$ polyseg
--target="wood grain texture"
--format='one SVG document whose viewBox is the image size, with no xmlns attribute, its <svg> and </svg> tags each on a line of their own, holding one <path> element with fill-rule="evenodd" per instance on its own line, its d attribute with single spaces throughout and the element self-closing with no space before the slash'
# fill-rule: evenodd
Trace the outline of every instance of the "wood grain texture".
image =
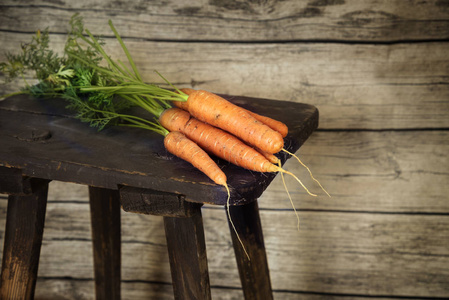
<svg viewBox="0 0 449 300">
<path fill-rule="evenodd" d="M 205 240 L 203 221 L 200 207 L 196 207 L 196 212 L 190 216 L 184 217 L 163 217 L 169 259 L 171 275 L 175 299 L 189 299 L 193 300 L 198 299 L 211 300 L 211 296 L 208 263 Z"/>
<path fill-rule="evenodd" d="M 292 158 L 286 163 L 285 168 L 294 173 L 314 192 L 320 195 L 316 198 L 310 197 L 292 178 L 286 177 L 287 183 L 295 205 L 298 209 L 307 209 L 382 212 L 401 213 L 429 213 L 444 214 L 449 212 L 449 203 L 446 198 L 449 192 L 446 184 L 449 180 L 449 175 L 447 171 L 449 146 L 449 134 L 445 131 L 405 131 L 391 132 L 316 132 L 296 154 L 309 166 L 314 175 L 331 194 L 332 198 L 325 196 L 310 178 L 306 170 Z M 280 176 L 278 175 L 259 200 L 259 206 L 263 209 L 287 209 L 291 207 L 286 195 Z M 78 184 L 69 184 L 55 181 L 50 183 L 49 200 L 71 200 L 88 201 L 86 187 Z M 291 217 L 291 224 L 296 221 Z"/>
<path fill-rule="evenodd" d="M 2 178 L 2 182 L 0 185 L 0 193 L 5 194 L 23 195 L 32 193 L 31 181 L 29 177 L 23 177 L 20 169 L 0 167 L 0 178 Z"/>
<path fill-rule="evenodd" d="M 0 31 L 28 32 L 49 26 L 56 32 L 64 32 L 67 22 L 74 12 L 80 12 L 85 18 L 89 27 L 94 28 L 102 35 L 111 35 L 106 22 L 112 17 L 116 26 L 126 28 L 124 35 L 138 38 L 154 40 L 259 41 L 324 40 L 349 41 L 398 41 L 444 39 L 449 37 L 449 9 L 446 2 L 440 0 L 418 1 L 338 0 L 278 1 L 274 0 L 264 1 L 237 1 L 233 0 L 207 1 L 172 1 L 130 2 L 122 0 L 110 2 L 80 0 L 82 1 L 52 1 L 48 0 L 22 1 L 5 0 L 0 7 Z"/>
<path fill-rule="evenodd" d="M 295 217 L 291 211 L 261 210 L 261 218 L 264 231 L 273 289 L 297 293 L 304 292 L 359 295 L 375 295 L 430 297 L 449 297 L 447 282 L 449 278 L 447 266 L 449 255 L 448 237 L 449 217 L 440 215 L 400 214 L 386 214 L 300 211 L 301 229 L 297 231 L 295 222 L 279 221 Z M 63 278 L 68 276 L 77 280 L 92 280 L 91 245 L 89 227 L 89 211 L 87 203 L 67 203 L 49 202 L 47 208 L 46 232 L 42 248 L 39 275 L 43 278 Z M 124 213 L 122 217 L 123 223 L 123 257 L 122 279 L 126 282 L 158 282 L 168 284 L 171 280 L 162 219 L 158 217 Z M 211 286 L 241 288 L 225 216 L 223 209 L 203 209 L 203 215 Z M 1 208 L 5 209 L 5 201 L 0 201 Z"/>
<path fill-rule="evenodd" d="M 120 208 L 120 197 L 118 191 L 89 187 L 90 209 L 94 268 L 95 282 L 95 292 L 97 299 L 121 300 L 121 231 Z"/>
<path fill-rule="evenodd" d="M 0 5 L 0 62 L 4 59 L 3 51 L 17 51 L 36 29 L 49 27 L 54 48 L 61 51 L 69 18 L 75 12 L 81 12 L 93 33 L 105 35 L 112 57 L 124 58 L 107 25 L 107 20 L 111 18 L 130 49 L 146 81 L 160 81 L 152 70 L 157 69 L 173 82 L 183 87 L 202 88 L 216 92 L 309 103 L 319 107 L 321 131 L 315 132 L 298 153 L 333 197 L 308 197 L 291 178 L 287 178 L 295 206 L 300 209 L 301 231 L 296 231 L 296 219 L 278 176 L 259 200 L 275 299 L 418 299 L 449 298 L 448 190 L 449 62 L 449 6 L 445 0 L 409 1 L 352 0 L 264 1 L 132 1 L 4 0 Z M 46 228 L 36 294 L 41 299 L 94 299 L 87 189 L 81 185 L 51 182 Z M 124 241 L 124 278 L 122 292 L 124 299 L 173 299 L 162 218 L 150 216 L 122 213 Z M 224 211 L 206 207 L 203 211 L 213 299 L 243 299 Z M 319 192 L 302 167 L 291 159 L 285 167 L 299 175 L 314 192 Z M 13 92 L 23 83 L 20 79 L 0 86 L 0 93 Z M 5 195 L 0 195 L 0 229 L 4 228 L 6 204 Z"/>
<path fill-rule="evenodd" d="M 33 190 L 31 194 L 24 196 L 18 196 L 10 195 L 8 199 L 6 224 L 3 235 L 4 239 L 0 286 L 0 299 L 25 299 L 29 300 L 34 299 L 35 288 L 37 279 L 40 254 L 44 228 L 47 199 L 48 181 L 40 180 L 36 180 L 33 184 Z"/>
<path fill-rule="evenodd" d="M 81 299 L 86 300 L 93 300 L 95 299 L 92 293 L 92 282 L 88 280 L 77 280 L 59 279 L 43 278 L 38 280 L 36 295 L 36 299 L 55 300 L 77 300 Z M 173 291 L 171 285 L 151 282 L 122 282 L 124 292 L 123 299 L 144 300 L 152 299 L 165 300 L 173 300 Z M 275 291 L 274 294 L 275 299 L 284 300 L 296 300 L 300 299 L 311 300 L 363 300 L 367 298 L 362 296 L 336 295 L 329 294 L 321 295 L 310 293 L 295 293 L 283 291 Z M 233 289 L 220 287 L 211 287 L 212 300 L 240 300 L 243 296 L 241 290 L 237 288 Z M 381 299 L 391 300 L 398 299 L 392 297 L 382 297 Z M 412 300 L 417 298 L 404 297 L 403 300 Z M 53 291 L 52 295 L 47 294 L 49 290 Z"/>
<path fill-rule="evenodd" d="M 447 171 L 449 146 L 449 134 L 445 131 L 364 132 L 315 132 L 302 148 L 296 153 L 310 168 L 315 176 L 331 194 L 333 198 L 328 198 L 310 178 L 308 172 L 292 158 L 286 163 L 285 168 L 294 173 L 314 192 L 318 194 L 317 198 L 311 197 L 291 178 L 285 177 L 296 208 L 304 209 L 334 210 L 409 213 L 431 213 L 444 214 L 449 212 L 449 204 L 447 200 L 449 175 Z M 277 176 L 259 200 L 259 206 L 264 209 L 287 209 L 291 207 L 285 192 L 280 176 Z M 87 201 L 86 187 L 78 184 L 67 185 L 56 181 L 50 183 L 49 199 L 58 200 L 74 200 Z"/>
<path fill-rule="evenodd" d="M 181 87 L 202 88 L 213 92 L 306 103 L 316 106 L 320 112 L 320 129 L 358 129 L 449 128 L 449 81 L 447 52 L 449 52 L 449 43 L 445 42 L 388 45 L 317 43 L 308 44 L 298 43 L 274 44 L 194 43 L 153 42 L 131 39 L 125 41 L 132 52 L 133 56 L 145 81 L 162 83 L 160 78 L 155 75 L 154 70 L 158 70 L 173 83 Z M 16 51 L 21 42 L 30 40 L 30 36 L 11 33 L 0 33 L 0 42 L 7 51 Z M 112 57 L 125 58 L 115 41 L 107 39 L 108 50 Z M 16 91 L 24 84 L 18 80 L 13 83 L 0 86 L 4 93 Z M 65 36 L 52 36 L 56 49 L 62 49 L 65 40 Z"/>
<path fill-rule="evenodd" d="M 251 203 L 239 206 L 233 206 L 229 207 L 229 214 L 226 213 L 229 226 L 241 283 L 245 300 L 272 300 L 273 296 L 266 251 L 259 213 L 259 208 L 256 200 Z"/>
<path fill-rule="evenodd" d="M 126 127 L 108 127 L 100 132 L 75 118 L 71 112 L 65 108 L 66 103 L 61 99 L 33 99 L 25 95 L 8 98 L 0 104 L 0 125 L 2 129 L 0 136 L 4 142 L 0 146 L 0 165 L 21 169 L 23 175 L 32 176 L 54 180 L 71 181 L 102 188 L 115 189 L 122 185 L 168 192 L 185 195 L 188 202 L 224 204 L 228 196 L 226 189 L 213 183 L 207 176 L 187 162 L 177 158 L 167 152 L 163 145 L 163 137 L 153 132 Z M 291 107 L 291 114 L 286 114 L 275 105 L 280 102 L 263 99 L 254 99 L 245 97 L 223 96 L 236 104 L 279 119 L 286 123 L 290 128 L 283 147 L 291 151 L 296 151 L 318 126 L 318 111 L 314 106 L 297 103 L 282 102 Z M 237 204 L 259 197 L 274 177 L 274 173 L 265 174 L 247 171 L 227 162 L 217 162 L 228 178 L 227 184 L 230 186 L 231 204 Z M 20 138 L 23 132 L 37 131 L 51 132 L 45 140 L 29 142 Z M 280 154 L 280 159 L 285 161 L 285 155 Z"/>
<path fill-rule="evenodd" d="M 202 204 L 196 203 L 191 203 L 186 201 L 185 196 L 177 194 L 137 188 L 131 187 L 122 187 L 119 189 L 120 193 L 120 203 L 124 211 L 128 212 L 170 217 L 189 217 L 197 213 Z"/>
</svg>

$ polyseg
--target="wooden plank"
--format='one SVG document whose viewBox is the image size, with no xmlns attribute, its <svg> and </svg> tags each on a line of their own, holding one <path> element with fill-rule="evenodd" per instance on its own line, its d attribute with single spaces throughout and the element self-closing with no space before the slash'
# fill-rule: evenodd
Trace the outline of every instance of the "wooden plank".
<svg viewBox="0 0 449 300">
<path fill-rule="evenodd" d="M 302 209 L 341 210 L 383 212 L 396 212 L 449 213 L 449 185 L 449 174 L 447 170 L 449 163 L 449 131 L 396 131 L 376 132 L 363 131 L 361 132 L 315 132 L 300 150 L 296 153 L 311 170 L 315 176 L 331 194 L 333 198 L 328 198 L 310 178 L 306 170 L 296 160 L 290 159 L 284 167 L 300 177 L 310 189 L 320 195 L 318 198 L 308 196 L 295 180 L 286 176 L 288 186 L 296 207 Z M 260 206 L 266 208 L 291 208 L 279 175 L 273 182 L 260 199 Z"/>
<path fill-rule="evenodd" d="M 407 297 L 448 297 L 449 263 L 449 219 L 447 215 L 359 213 L 300 211 L 301 229 L 297 231 L 295 222 L 279 221 L 294 218 L 291 211 L 262 210 L 261 215 L 273 289 L 294 292 L 320 292 L 333 294 L 402 296 Z M 83 280 L 92 279 L 91 241 L 89 237 L 88 204 L 68 203 L 49 203 L 47 209 L 46 232 L 41 253 L 40 277 L 71 277 Z M 135 214 L 123 214 L 123 262 L 122 277 L 125 282 L 144 281 L 171 282 L 162 218 Z M 204 224 L 211 286 L 241 288 L 225 215 L 222 209 L 203 209 Z"/>
<path fill-rule="evenodd" d="M 86 300 L 95 300 L 92 287 L 93 283 L 88 280 L 68 280 L 64 278 L 49 278 L 47 279 L 38 279 L 36 290 L 36 299 L 52 299 L 77 300 L 81 299 Z M 171 285 L 163 283 L 151 282 L 123 282 L 123 299 L 144 300 L 152 299 L 165 300 L 173 300 L 173 291 Z M 320 294 L 306 293 L 298 293 L 282 291 L 275 291 L 274 294 L 275 299 L 292 300 L 304 299 L 305 300 L 322 300 L 326 299 L 333 300 L 363 300 L 367 298 L 362 296 Z M 229 300 L 242 299 L 242 291 L 239 289 L 232 289 L 220 287 L 211 287 L 212 299 L 217 300 Z M 382 297 L 369 297 L 373 299 L 392 300 L 398 298 Z M 402 298 L 400 299 L 409 300 L 417 298 Z"/>
<path fill-rule="evenodd" d="M 449 64 L 447 57 L 449 43 L 444 42 L 388 45 L 316 43 L 254 44 L 223 43 L 219 47 L 212 43 L 187 43 L 153 42 L 132 39 L 125 40 L 134 58 L 145 81 L 162 83 L 153 70 L 158 69 L 171 81 L 181 87 L 191 86 L 221 93 L 308 103 L 317 107 L 320 112 L 320 128 L 339 129 L 351 129 L 448 128 L 449 94 L 448 70 Z M 17 51 L 21 41 L 28 41 L 30 36 L 11 33 L 1 33 L 0 40 L 6 51 Z M 108 50 L 113 57 L 125 58 L 116 42 L 107 39 Z M 55 49 L 61 49 L 65 39 L 63 36 L 54 36 Z M 19 87 L 12 84 L 0 86 L 0 90 L 7 92 L 17 91 Z"/>
<path fill-rule="evenodd" d="M 75 11 L 80 12 L 84 17 L 89 28 L 95 28 L 99 34 L 111 35 L 107 22 L 111 17 L 117 27 L 123 27 L 122 34 L 144 39 L 163 40 L 265 41 L 324 40 L 355 41 L 391 41 L 444 39 L 449 37 L 449 11 L 446 1 L 437 0 L 406 2 L 400 0 L 388 1 L 365 0 L 361 1 L 328 0 L 294 1 L 207 1 L 153 1 L 149 3 L 129 3 L 123 0 L 110 3 L 86 0 L 49 2 L 44 0 L 34 1 L 31 5 L 10 0 L 2 1 L 0 13 L 0 30 L 28 32 L 49 27 L 54 31 L 61 33 L 67 28 L 68 21 Z"/>
</svg>

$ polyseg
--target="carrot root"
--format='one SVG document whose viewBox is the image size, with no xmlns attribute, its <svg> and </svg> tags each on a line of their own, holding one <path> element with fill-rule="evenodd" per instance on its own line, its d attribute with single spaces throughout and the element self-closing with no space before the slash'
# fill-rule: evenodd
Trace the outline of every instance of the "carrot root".
<svg viewBox="0 0 449 300">
<path fill-rule="evenodd" d="M 238 240 L 242 247 L 244 252 L 247 257 L 249 261 L 251 260 L 249 255 L 243 243 L 232 220 L 230 210 L 230 193 L 229 188 L 226 183 L 224 186 L 226 188 L 228 195 L 228 196 L 226 204 L 226 209 L 229 221 L 236 235 Z"/>
<path fill-rule="evenodd" d="M 330 195 L 324 188 L 321 184 L 313 175 L 311 171 L 299 158 L 299 157 L 294 154 L 290 152 L 285 149 L 282 149 L 282 151 L 283 151 L 295 158 L 304 168 L 306 168 L 310 175 L 310 176 L 320 187 L 327 195 L 328 197 L 332 197 Z"/>
<path fill-rule="evenodd" d="M 282 167 L 276 167 L 278 173 L 279 172 L 284 173 L 289 175 L 293 177 L 294 179 L 300 183 L 300 184 L 309 195 L 312 196 L 316 197 L 317 195 L 310 192 L 308 189 L 297 176 L 290 172 L 281 168 Z"/>
<path fill-rule="evenodd" d="M 280 172 L 282 181 L 287 194 L 293 209 L 297 218 L 297 228 L 299 232 L 300 224 L 300 219 L 297 211 L 294 205 L 293 201 L 286 185 L 285 179 L 284 177 L 284 173 L 282 172 Z M 281 163 L 280 161 L 278 162 L 279 168 L 281 168 Z"/>
</svg>

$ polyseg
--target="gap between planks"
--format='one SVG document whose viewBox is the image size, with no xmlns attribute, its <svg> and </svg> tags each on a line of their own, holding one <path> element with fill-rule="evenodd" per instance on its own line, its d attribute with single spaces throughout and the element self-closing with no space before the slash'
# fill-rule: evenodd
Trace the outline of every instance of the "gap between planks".
<svg viewBox="0 0 449 300">
<path fill-rule="evenodd" d="M 226 40 L 204 39 L 171 39 L 151 38 L 147 38 L 124 35 L 120 37 L 124 40 L 163 43 L 174 43 L 187 44 L 191 43 L 200 44 L 246 44 L 250 45 L 279 44 L 333 44 L 356 45 L 387 45 L 410 44 L 435 43 L 444 43 L 449 42 L 449 39 L 444 38 L 438 39 L 415 39 L 393 40 L 360 40 L 316 39 L 295 39 L 273 40 Z M 17 34 L 34 35 L 35 31 L 2 30 L 1 30 L 0 33 L 6 33 Z M 49 31 L 49 35 L 62 36 L 66 36 L 67 32 L 61 32 Z M 101 36 L 104 40 L 108 39 L 115 40 L 115 36 L 110 34 L 102 35 Z"/>
</svg>

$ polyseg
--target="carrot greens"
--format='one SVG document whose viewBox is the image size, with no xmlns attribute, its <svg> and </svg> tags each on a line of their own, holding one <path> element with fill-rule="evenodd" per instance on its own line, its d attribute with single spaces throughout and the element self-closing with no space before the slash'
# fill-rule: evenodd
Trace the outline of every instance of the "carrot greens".
<svg viewBox="0 0 449 300">
<path fill-rule="evenodd" d="M 109 24 L 127 57 L 130 68 L 119 60 L 114 61 L 103 48 L 104 43 L 101 38 L 96 38 L 89 30 L 84 28 L 83 19 L 76 13 L 71 19 L 70 24 L 71 28 L 64 48 L 64 53 L 60 56 L 49 48 L 49 34 L 48 29 L 37 32 L 30 42 L 22 46 L 22 54 L 7 54 L 7 63 L 0 64 L 0 71 L 5 74 L 8 81 L 21 75 L 25 81 L 25 86 L 21 91 L 13 94 L 28 94 L 38 97 L 60 97 L 68 101 L 68 107 L 75 110 L 79 119 L 101 130 L 108 125 L 132 126 L 151 130 L 166 135 L 168 131 L 158 124 L 126 113 L 132 106 L 139 106 L 157 117 L 166 109 L 171 107 L 168 101 L 175 99 L 179 101 L 184 101 L 188 98 L 185 94 L 165 89 L 153 84 L 144 83 L 129 52 L 110 20 Z M 30 86 L 26 81 L 24 74 L 29 71 L 34 71 L 39 83 Z M 14 95 L 10 94 L 3 97 Z"/>
</svg>

